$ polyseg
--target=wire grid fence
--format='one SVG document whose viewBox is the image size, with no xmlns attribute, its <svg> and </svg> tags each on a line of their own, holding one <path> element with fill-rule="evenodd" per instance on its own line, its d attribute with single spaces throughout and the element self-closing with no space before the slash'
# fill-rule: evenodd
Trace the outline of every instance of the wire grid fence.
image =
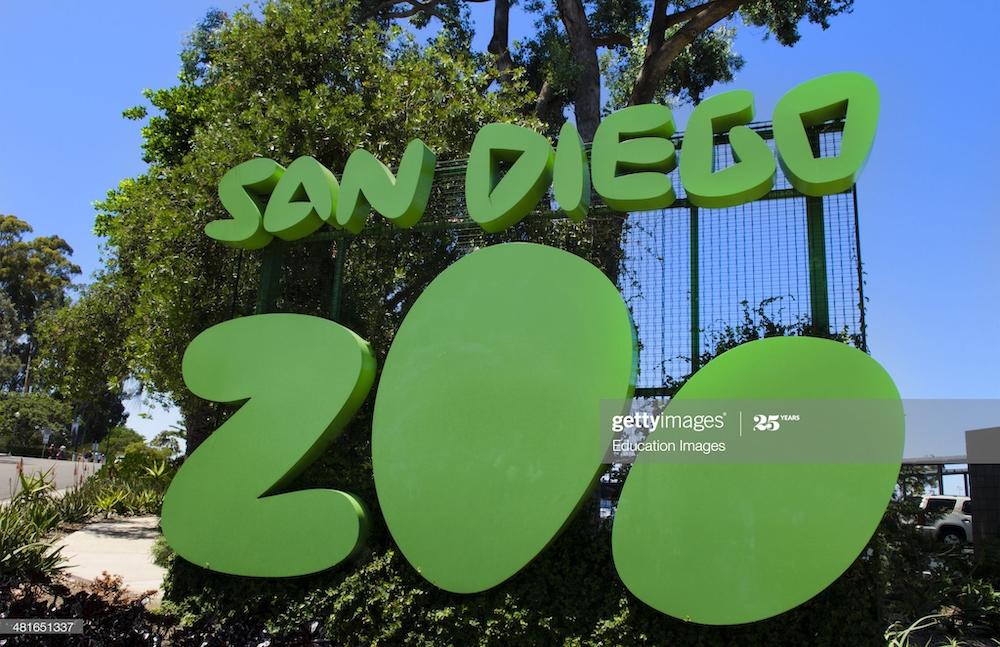
<svg viewBox="0 0 1000 647">
<path fill-rule="evenodd" d="M 365 251 L 376 263 L 388 261 L 397 252 L 392 246 L 406 236 L 435 236 L 440 252 L 432 262 L 444 266 L 478 247 L 513 240 L 543 242 L 588 258 L 615 280 L 636 324 L 640 351 L 637 391 L 646 394 L 669 393 L 674 386 L 698 369 L 727 331 L 741 325 L 777 324 L 807 334 L 838 335 L 865 350 L 864 302 L 855 190 L 821 198 L 808 198 L 793 189 L 779 168 L 773 190 L 762 199 L 736 207 L 721 209 L 698 209 L 688 203 L 677 169 L 670 174 L 678 198 L 669 209 L 627 214 L 611 213 L 594 194 L 590 216 L 581 224 L 572 223 L 554 210 L 552 202 L 543 200 L 534 214 L 501 234 L 486 234 L 467 214 L 464 193 L 466 159 L 438 162 L 430 202 L 422 221 L 411 230 L 395 230 L 371 218 L 362 234 L 351 238 L 351 250 L 368 243 Z M 832 156 L 838 154 L 843 123 L 831 122 L 810 133 L 815 155 Z M 262 304 L 267 280 L 275 282 L 272 292 L 285 291 L 287 263 L 269 278 L 264 258 L 257 311 L 274 309 Z M 716 171 L 734 163 L 726 136 L 718 136 L 715 148 Z M 611 232 L 615 249 L 613 266 L 600 264 L 609 257 L 607 248 L 600 249 L 598 231 Z M 335 243 L 346 238 L 342 232 L 320 231 L 305 241 Z M 757 123 L 750 126 L 774 148 L 770 123 Z M 332 290 L 339 295 L 339 285 L 363 268 L 348 266 L 346 279 L 338 269 Z M 408 287 L 403 284 L 387 287 L 389 296 Z M 682 156 L 680 132 L 673 140 Z"/>
<path fill-rule="evenodd" d="M 866 350 L 863 285 L 860 257 L 855 190 L 820 198 L 809 198 L 795 191 L 779 167 L 772 191 L 762 199 L 732 208 L 700 209 L 688 204 L 677 172 L 671 173 L 678 199 L 669 209 L 630 214 L 623 243 L 624 259 L 619 285 L 636 323 L 641 349 L 637 388 L 650 392 L 662 391 L 693 373 L 732 329 L 746 323 L 761 330 L 769 321 L 788 330 L 840 337 Z M 832 123 L 812 134 L 814 151 L 823 157 L 838 155 L 843 123 Z M 716 171 L 734 163 L 727 139 L 718 138 L 715 150 Z M 773 135 L 768 123 L 752 125 L 774 151 Z"/>
</svg>

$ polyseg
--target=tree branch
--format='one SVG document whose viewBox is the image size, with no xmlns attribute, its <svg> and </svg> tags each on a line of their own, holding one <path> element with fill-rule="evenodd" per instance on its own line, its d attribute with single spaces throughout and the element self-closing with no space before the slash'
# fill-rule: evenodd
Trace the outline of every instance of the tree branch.
<svg viewBox="0 0 1000 647">
<path fill-rule="evenodd" d="M 547 123 L 548 119 L 546 118 L 552 111 L 552 105 L 555 99 L 555 93 L 549 80 L 545 79 L 541 87 L 538 91 L 535 108 L 535 115 Z"/>
<path fill-rule="evenodd" d="M 453 18 L 442 13 L 435 8 L 441 0 L 428 0 L 424 1 L 418 0 L 388 0 L 381 3 L 367 13 L 366 18 L 371 18 L 376 16 L 385 11 L 385 17 L 391 20 L 411 17 L 421 13 L 426 13 L 437 18 L 443 22 L 454 22 Z M 405 3 L 411 6 L 407 9 L 401 9 L 393 11 L 394 8 Z"/>
<path fill-rule="evenodd" d="M 597 48 L 592 35 L 582 0 L 557 0 L 558 11 L 569 40 L 571 54 L 578 69 L 574 102 L 577 129 L 585 142 L 592 139 L 600 121 L 600 72 L 597 54 Z"/>
<path fill-rule="evenodd" d="M 508 78 L 510 69 L 514 66 L 509 49 L 509 22 L 510 0 L 494 0 L 493 33 L 486 50 L 497 56 L 497 67 L 501 74 L 502 79 Z"/>
<path fill-rule="evenodd" d="M 610 47 L 615 46 L 630 47 L 633 41 L 626 35 L 622 33 L 612 33 L 592 38 L 596 47 Z"/>
<path fill-rule="evenodd" d="M 647 46 L 647 52 L 629 100 L 629 105 L 637 105 L 651 101 L 659 84 L 662 80 L 670 66 L 680 53 L 698 37 L 717 23 L 730 16 L 750 0 L 715 0 L 693 8 L 699 10 L 694 12 L 682 27 L 653 50 Z M 665 17 L 664 24 L 671 18 Z M 675 15 L 691 11 L 686 10 Z M 654 36 L 651 32 L 650 39 Z"/>
<path fill-rule="evenodd" d="M 667 15 L 665 15 L 662 27 L 664 31 L 669 28 L 693 17 L 713 4 L 715 4 L 716 0 L 709 0 L 708 2 Z"/>
<path fill-rule="evenodd" d="M 670 0 L 655 0 L 652 10 L 649 33 L 647 37 L 646 57 L 648 57 L 659 48 L 665 37 L 666 27 L 667 7 Z"/>
</svg>

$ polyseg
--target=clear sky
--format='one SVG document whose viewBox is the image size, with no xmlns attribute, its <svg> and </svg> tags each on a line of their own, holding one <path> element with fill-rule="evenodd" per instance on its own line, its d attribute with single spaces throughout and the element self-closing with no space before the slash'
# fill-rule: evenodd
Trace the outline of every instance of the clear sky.
<svg viewBox="0 0 1000 647">
<path fill-rule="evenodd" d="M 944 24 L 905 0 L 858 0 L 854 13 L 835 18 L 829 31 L 805 25 L 801 42 L 792 49 L 762 39 L 760 30 L 742 29 L 736 46 L 748 61 L 731 86 L 713 88 L 709 94 L 737 87 L 755 92 L 758 118 L 767 119 L 780 96 L 796 84 L 827 72 L 852 69 L 872 76 L 882 92 L 882 113 L 874 150 L 859 184 L 862 250 L 867 278 L 869 337 L 872 353 L 891 373 L 905 398 L 1000 398 L 1000 254 L 1000 182 L 995 161 L 1000 141 L 996 112 L 1000 103 L 996 66 L 995 25 L 1000 23 L 1000 2 L 966 2 L 960 29 Z M 75 248 L 75 259 L 88 275 L 99 266 L 99 241 L 92 235 L 93 203 L 122 178 L 142 172 L 139 124 L 121 119 L 121 110 L 143 102 L 141 90 L 175 83 L 183 37 L 212 5 L 229 11 L 242 3 L 217 1 L 59 3 L 44 1 L 29 3 L 0 2 L 0 58 L 3 62 L 4 92 L 0 101 L 0 123 L 4 129 L 0 162 L 0 213 L 11 213 L 31 222 L 38 234 L 60 234 Z M 946 442 L 915 448 L 939 453 L 962 453 L 957 422 Z M 172 422 L 169 415 L 157 412 L 151 422 L 132 417 L 129 424 L 150 435 Z M 474 4 L 474 16 L 487 30 L 492 3 Z M 529 20 L 516 13 L 512 30 L 514 39 L 530 27 Z M 485 31 L 476 38 L 481 49 L 490 35 Z M 681 129 L 688 112 L 678 111 Z"/>
</svg>

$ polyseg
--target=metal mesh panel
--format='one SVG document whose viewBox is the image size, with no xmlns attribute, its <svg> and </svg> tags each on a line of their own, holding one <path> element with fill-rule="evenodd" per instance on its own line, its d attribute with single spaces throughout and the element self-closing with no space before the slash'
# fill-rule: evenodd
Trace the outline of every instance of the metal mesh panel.
<svg viewBox="0 0 1000 647">
<path fill-rule="evenodd" d="M 536 213 L 501 234 L 485 234 L 467 215 L 464 197 L 466 159 L 438 163 L 429 206 L 422 221 L 411 231 L 394 230 L 374 217 L 350 245 L 392 257 L 393 247 L 406 236 L 437 236 L 442 263 L 449 263 L 475 248 L 511 240 L 537 241 L 571 251 L 601 266 L 618 284 L 636 325 L 641 352 L 637 387 L 646 392 L 667 392 L 713 354 L 721 339 L 735 327 L 781 326 L 798 334 L 838 335 L 865 350 L 864 312 L 855 193 L 851 191 L 822 198 L 808 198 L 795 191 L 779 169 L 773 190 L 761 200 L 727 209 L 696 209 L 688 204 L 676 170 L 671 175 L 678 198 L 672 207 L 661 211 L 621 214 L 611 213 L 595 193 L 590 216 L 580 225 L 553 212 L 551 202 L 543 199 Z M 838 154 L 843 125 L 834 121 L 811 133 L 815 153 L 829 157 Z M 287 268 L 269 271 L 264 261 L 260 294 L 267 292 L 264 277 L 273 282 L 271 293 L 292 289 Z M 726 137 L 716 138 L 715 165 L 717 170 L 734 163 Z M 303 242 L 329 242 L 346 236 L 330 230 L 319 232 Z M 419 279 L 402 277 L 397 284 L 384 286 L 388 297 Z M 751 126 L 774 148 L 770 124 L 760 123 Z M 600 244 L 600 232 L 612 232 L 614 255 Z M 346 277 L 339 274 L 334 283 L 351 282 L 351 272 L 364 270 L 347 262 Z M 611 268 L 601 262 L 615 256 Z M 673 139 L 680 149 L 682 133 Z"/>
<path fill-rule="evenodd" d="M 754 202 L 726 209 L 697 209 L 687 204 L 675 170 L 673 177 L 679 200 L 667 210 L 630 214 L 623 242 L 625 254 L 619 285 L 635 319 L 641 346 L 638 388 L 649 392 L 665 391 L 697 370 L 700 358 L 711 356 L 729 331 L 744 324 L 764 334 L 770 324 L 798 333 L 837 336 L 865 348 L 863 306 L 854 191 L 812 200 L 795 191 L 779 168 L 772 193 Z M 822 157 L 839 153 L 841 124 L 832 124 L 814 135 Z M 715 153 L 716 171 L 734 163 L 728 141 L 719 139 Z M 774 147 L 769 124 L 758 124 L 753 127 Z M 811 231 L 823 244 L 809 248 Z M 812 268 L 823 277 L 810 275 Z"/>
</svg>

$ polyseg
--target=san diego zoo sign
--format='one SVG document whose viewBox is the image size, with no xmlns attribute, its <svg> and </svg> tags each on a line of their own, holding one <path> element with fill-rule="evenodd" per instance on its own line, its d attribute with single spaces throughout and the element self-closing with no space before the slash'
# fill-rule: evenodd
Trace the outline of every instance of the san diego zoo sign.
<svg viewBox="0 0 1000 647">
<path fill-rule="evenodd" d="M 537 244 L 508 242 L 468 253 L 434 279 L 405 316 L 383 365 L 374 404 L 372 459 L 379 506 L 394 541 L 411 565 L 433 585 L 458 594 L 476 594 L 506 581 L 546 548 L 591 491 L 604 457 L 597 410 L 601 401 L 625 401 L 633 396 L 638 352 L 628 309 L 615 285 L 592 264 L 568 252 Z M 903 416 L 894 382 L 871 357 L 849 346 L 820 338 L 784 337 L 754 341 L 722 354 L 692 377 L 670 403 L 670 412 L 693 402 L 715 399 L 885 403 L 880 417 L 850 419 L 840 427 L 844 440 L 864 445 L 875 439 L 891 449 L 870 460 L 669 464 L 639 455 L 622 489 L 611 537 L 615 566 L 624 585 L 643 602 L 669 615 L 705 624 L 739 624 L 777 615 L 807 600 L 840 576 L 870 540 L 893 491 L 902 453 Z M 312 316 L 276 313 L 242 317 L 213 326 L 195 338 L 183 357 L 183 376 L 192 393 L 214 402 L 245 403 L 186 459 L 165 496 L 161 523 L 166 540 L 180 556 L 207 569 L 235 575 L 276 578 L 299 576 L 331 568 L 356 553 L 365 541 L 366 505 L 352 493 L 327 488 L 281 491 L 331 444 L 365 400 L 376 378 L 376 360 L 368 342 L 338 323 Z M 707 208 L 729 207 L 759 199 L 772 189 L 779 163 L 787 180 L 806 197 L 836 194 L 852 187 L 872 147 L 878 115 L 879 95 L 870 78 L 846 71 L 807 81 L 784 95 L 772 115 L 775 152 L 747 124 L 753 120 L 753 96 L 745 91 L 726 92 L 700 103 L 692 113 L 681 144 L 680 178 L 690 203 Z M 488 124 L 476 135 L 467 166 L 465 193 L 469 216 L 487 232 L 501 231 L 527 216 L 550 189 L 557 205 L 572 220 L 586 219 L 592 190 L 612 209 L 624 212 L 667 208 L 676 198 L 669 174 L 678 165 L 672 112 L 662 104 L 628 107 L 604 118 L 588 152 L 571 122 L 564 125 L 556 146 L 537 132 L 511 124 Z M 395 173 L 364 149 L 353 152 L 339 178 L 312 157 L 299 157 L 286 168 L 269 159 L 251 159 L 226 172 L 219 185 L 220 200 L 231 217 L 207 224 L 205 234 L 227 245 L 253 249 L 306 237 L 324 225 L 358 234 L 373 211 L 404 229 L 419 223 L 429 200 L 437 158 L 417 139 L 407 146 Z M 845 120 L 838 155 L 816 157 L 807 130 L 832 119 Z M 736 163 L 713 170 L 714 141 L 726 134 Z M 795 432 L 805 437 L 830 431 L 801 423 Z"/>
</svg>

